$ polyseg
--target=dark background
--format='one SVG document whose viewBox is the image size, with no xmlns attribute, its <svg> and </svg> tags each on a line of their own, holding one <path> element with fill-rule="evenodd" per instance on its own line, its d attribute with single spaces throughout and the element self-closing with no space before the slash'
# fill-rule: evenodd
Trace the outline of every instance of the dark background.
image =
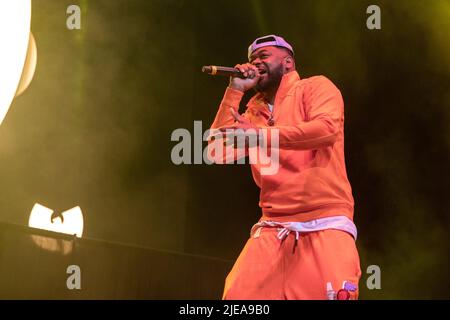
<svg viewBox="0 0 450 320">
<path fill-rule="evenodd" d="M 358 245 L 363 273 L 360 285 L 363 299 L 450 298 L 449 255 L 449 214 L 450 80 L 450 1 L 349 1 L 316 0 L 302 1 L 110 0 L 33 0 L 32 29 L 38 48 L 38 65 L 31 87 L 14 101 L 0 129 L 0 221 L 26 225 L 31 209 L 36 202 L 60 212 L 80 205 L 85 218 L 85 237 L 232 260 L 236 258 L 248 236 L 251 225 L 259 219 L 258 192 L 247 165 L 174 165 L 169 157 L 175 144 L 170 138 L 174 129 L 186 128 L 193 134 L 194 119 L 203 121 L 203 131 L 211 125 L 228 80 L 210 77 L 199 72 L 203 64 L 232 65 L 246 61 L 247 46 L 257 37 L 272 33 L 282 35 L 295 48 L 297 68 L 302 77 L 324 74 L 340 88 L 345 100 L 346 164 L 355 199 L 355 220 L 359 233 Z M 71 3 L 82 7 L 82 30 L 68 30 L 66 9 Z M 382 30 L 368 30 L 366 8 L 373 3 L 381 7 Z M 382 290 L 367 290 L 368 265 L 380 265 Z"/>
</svg>

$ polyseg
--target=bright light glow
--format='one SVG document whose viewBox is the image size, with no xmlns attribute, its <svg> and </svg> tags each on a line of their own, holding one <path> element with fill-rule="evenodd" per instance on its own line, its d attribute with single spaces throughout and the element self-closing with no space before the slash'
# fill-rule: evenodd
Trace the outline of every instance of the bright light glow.
<svg viewBox="0 0 450 320">
<path fill-rule="evenodd" d="M 41 205 L 36 203 L 33 208 L 30 215 L 29 222 L 30 227 L 42 229 L 66 234 L 75 235 L 78 237 L 82 237 L 84 223 L 81 209 L 78 206 L 66 211 L 62 212 L 63 220 L 59 217 L 54 218 L 52 223 L 52 218 L 53 210 Z"/>
<path fill-rule="evenodd" d="M 31 0 L 0 0 L 0 93 L 0 125 L 3 120 L 16 93 L 26 58 L 30 34 L 31 10 Z"/>
<path fill-rule="evenodd" d="M 15 95 L 16 97 L 23 93 L 27 88 L 30 84 L 33 78 L 35 71 L 37 63 L 37 48 L 35 40 L 32 32 L 30 32 L 28 48 L 26 58 L 23 69 L 20 81 Z"/>
<path fill-rule="evenodd" d="M 63 255 L 67 255 L 71 253 L 73 250 L 74 244 L 72 241 L 61 239 L 52 238 L 44 236 L 32 234 L 31 238 L 36 245 L 41 248 L 48 251 L 55 252 L 59 253 Z"/>
</svg>

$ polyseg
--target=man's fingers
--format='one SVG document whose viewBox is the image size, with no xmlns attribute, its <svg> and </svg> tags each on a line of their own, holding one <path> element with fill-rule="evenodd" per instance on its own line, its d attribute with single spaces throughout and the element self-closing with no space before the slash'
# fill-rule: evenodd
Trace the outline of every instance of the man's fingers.
<svg viewBox="0 0 450 320">
<path fill-rule="evenodd" d="M 260 75 L 257 68 L 253 65 L 249 63 L 244 63 L 246 64 L 239 64 L 235 65 L 235 68 L 239 70 L 244 76 L 245 77 L 252 79 Z"/>
<path fill-rule="evenodd" d="M 259 77 L 259 72 L 257 68 L 253 64 L 247 63 L 246 66 L 248 69 L 249 77 L 252 78 Z"/>
<path fill-rule="evenodd" d="M 235 68 L 239 70 L 245 77 L 247 76 L 246 72 L 246 68 L 244 68 L 244 65 L 237 64 L 236 66 L 235 64 Z"/>
<path fill-rule="evenodd" d="M 230 108 L 231 113 L 235 120 L 239 122 L 242 122 L 241 118 L 243 118 L 232 108 Z"/>
<path fill-rule="evenodd" d="M 235 120 L 242 124 L 248 124 L 250 123 L 249 120 L 244 117 L 237 112 L 231 107 L 230 106 L 230 111 L 233 116 Z"/>
</svg>

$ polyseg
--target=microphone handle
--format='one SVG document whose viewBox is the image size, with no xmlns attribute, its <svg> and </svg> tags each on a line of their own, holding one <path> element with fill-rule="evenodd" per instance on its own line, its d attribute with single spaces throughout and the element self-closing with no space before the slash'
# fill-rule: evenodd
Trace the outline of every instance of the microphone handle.
<svg viewBox="0 0 450 320">
<path fill-rule="evenodd" d="M 244 77 L 242 72 L 235 68 L 226 67 L 218 66 L 203 66 L 202 68 L 202 72 L 207 73 L 211 75 L 239 77 L 242 78 L 247 78 L 245 77 Z"/>
</svg>

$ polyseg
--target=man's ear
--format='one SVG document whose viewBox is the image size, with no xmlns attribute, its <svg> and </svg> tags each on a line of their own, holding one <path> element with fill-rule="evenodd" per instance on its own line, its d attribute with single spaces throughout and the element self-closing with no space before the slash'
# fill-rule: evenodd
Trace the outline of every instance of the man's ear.
<svg viewBox="0 0 450 320">
<path fill-rule="evenodd" d="M 293 57 L 292 57 L 288 55 L 284 59 L 286 68 L 290 69 L 294 69 L 295 67 L 295 65 Z"/>
</svg>

